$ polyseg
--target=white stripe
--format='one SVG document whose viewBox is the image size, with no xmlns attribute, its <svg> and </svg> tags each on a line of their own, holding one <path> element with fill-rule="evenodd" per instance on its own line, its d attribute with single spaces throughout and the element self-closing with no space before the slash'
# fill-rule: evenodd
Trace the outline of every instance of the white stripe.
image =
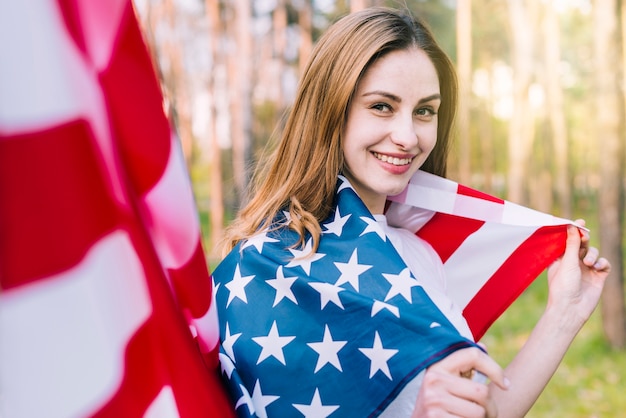
<svg viewBox="0 0 626 418">
<path fill-rule="evenodd" d="M 455 215 L 472 219 L 478 219 L 483 221 L 498 222 L 502 221 L 503 214 L 505 205 L 501 203 L 482 199 L 471 196 L 461 195 L 457 195 L 455 206 L 453 213 Z"/>
<path fill-rule="evenodd" d="M 456 202 L 457 194 L 446 190 L 441 190 L 434 188 L 413 184 L 409 184 L 406 196 L 406 203 L 419 207 L 433 211 L 436 211 L 449 214 L 454 212 Z"/>
<path fill-rule="evenodd" d="M 66 29 L 57 1 L 45 0 L 25 1 L 0 1 L 0 49 L 2 56 L 0 63 L 0 137 L 41 131 L 71 122 L 86 120 L 93 132 L 106 167 L 102 172 L 110 175 L 113 193 L 119 202 L 125 201 L 114 155 L 107 109 L 96 72 L 92 64 L 75 45 Z"/>
<path fill-rule="evenodd" d="M 40 130 L 85 117 L 87 113 L 94 115 L 106 115 L 105 107 L 99 91 L 97 75 L 74 44 L 65 27 L 64 21 L 56 1 L 42 0 L 34 0 L 26 2 L 0 1 L 0 47 L 3 57 L 0 67 L 0 130 L 8 134 Z M 95 118 L 91 121 L 98 137 L 108 132 L 108 121 L 103 118 Z"/>
<path fill-rule="evenodd" d="M 412 177 L 410 180 L 410 183 L 418 185 L 425 187 L 446 191 L 450 193 L 456 193 L 458 187 L 458 183 L 446 178 L 435 175 L 424 171 L 418 170 Z"/>
<path fill-rule="evenodd" d="M 407 229 L 412 232 L 416 232 L 432 219 L 435 214 L 435 212 L 401 203 L 395 203 L 390 205 L 386 214 L 388 225 L 395 227 Z"/>
<path fill-rule="evenodd" d="M 181 416 L 177 408 L 175 397 L 171 386 L 164 386 L 146 411 L 143 418 L 177 418 Z"/>
<path fill-rule="evenodd" d="M 446 262 L 444 266 L 448 280 L 447 287 L 451 299 L 463 310 L 470 301 L 495 272 L 499 269 L 506 259 L 530 236 L 534 233 L 535 227 L 523 228 L 491 223 L 485 223 L 480 229 L 466 239 L 463 243 Z"/>
<path fill-rule="evenodd" d="M 166 168 L 161 178 L 145 196 L 145 201 L 150 211 L 151 222 L 148 226 L 154 243 L 164 267 L 175 269 L 180 267 L 187 263 L 193 254 L 199 242 L 200 236 L 200 228 L 194 200 L 181 149 L 178 143 L 172 140 L 170 146 L 170 153 Z"/>
<path fill-rule="evenodd" d="M 217 307 L 215 300 L 215 292 L 212 295 L 212 302 L 207 312 L 201 318 L 192 318 L 191 321 L 197 334 L 199 348 L 202 353 L 208 353 L 216 347 L 219 341 L 219 325 Z"/>
<path fill-rule="evenodd" d="M 406 191 L 406 199 L 403 194 L 388 197 L 392 202 L 403 203 L 428 210 L 489 222 L 494 222 L 512 225 L 533 226 L 572 224 L 572 221 L 541 212 L 507 201 L 500 202 L 483 199 L 479 197 L 458 194 L 458 183 L 419 170 L 411 179 Z"/>
<path fill-rule="evenodd" d="M 81 27 L 83 32 L 87 50 L 97 70 L 101 71 L 108 67 L 113 52 L 113 48 L 119 35 L 119 27 L 123 13 L 128 5 L 128 0 L 108 0 L 106 1 L 80 1 L 76 3 L 80 17 Z M 152 74 L 146 74 L 147 77 Z"/>
<path fill-rule="evenodd" d="M 506 202 L 502 220 L 505 223 L 512 225 L 535 226 L 561 225 L 572 224 L 574 223 L 570 220 L 560 218 L 522 206 L 510 202 Z"/>
<path fill-rule="evenodd" d="M 104 404 L 118 389 L 124 373 L 124 356 L 127 343 L 134 333 L 148 318 L 152 309 L 142 266 L 126 233 L 119 230 L 103 238 L 92 247 L 81 262 L 73 268 L 57 275 L 0 294 L 0 389 L 4 404 L 0 409 L 12 418 L 86 416 Z"/>
</svg>

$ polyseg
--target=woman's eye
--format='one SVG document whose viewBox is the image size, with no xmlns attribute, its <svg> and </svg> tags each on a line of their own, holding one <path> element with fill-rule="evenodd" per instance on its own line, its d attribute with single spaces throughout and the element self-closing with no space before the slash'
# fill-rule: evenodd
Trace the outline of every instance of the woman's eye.
<svg viewBox="0 0 626 418">
<path fill-rule="evenodd" d="M 416 110 L 415 113 L 417 117 L 423 120 L 429 120 L 433 118 L 437 113 L 433 108 L 429 107 L 424 107 Z"/>
<path fill-rule="evenodd" d="M 391 107 L 388 105 L 384 103 L 378 103 L 374 105 L 373 104 L 372 108 L 380 112 L 389 112 L 391 111 Z"/>
</svg>

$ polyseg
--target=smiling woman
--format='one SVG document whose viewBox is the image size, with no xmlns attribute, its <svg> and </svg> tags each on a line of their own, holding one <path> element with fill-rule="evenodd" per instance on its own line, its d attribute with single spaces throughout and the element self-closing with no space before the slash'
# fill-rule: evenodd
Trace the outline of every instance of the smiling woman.
<svg viewBox="0 0 626 418">
<path fill-rule="evenodd" d="M 372 214 L 382 214 L 387 196 L 399 194 L 406 186 L 412 175 L 419 169 L 430 154 L 437 141 L 437 113 L 440 105 L 439 82 L 436 69 L 426 54 L 418 47 L 390 52 L 381 58 L 367 69 L 359 83 L 348 109 L 348 116 L 343 141 L 343 149 L 345 161 L 343 172 Z"/>
<path fill-rule="evenodd" d="M 595 307 L 610 266 L 573 226 L 569 229 L 566 253 L 550 274 L 550 302 L 527 343 L 505 372 L 513 384 L 511 388 L 502 368 L 475 342 L 459 307 L 451 299 L 441 259 L 430 245 L 405 228 L 388 223 L 385 211 L 388 196 L 402 193 L 418 169 L 445 176 L 450 132 L 456 107 L 456 79 L 452 65 L 422 21 L 405 12 L 383 8 L 372 8 L 343 17 L 320 38 L 302 78 L 296 98 L 276 151 L 259 171 L 251 199 L 226 233 L 224 248 L 225 258 L 214 271 L 221 344 L 220 358 L 239 415 L 292 416 L 297 411 L 306 416 L 375 416 L 398 417 L 444 416 L 489 417 L 524 416 L 542 391 L 572 340 Z"/>
</svg>

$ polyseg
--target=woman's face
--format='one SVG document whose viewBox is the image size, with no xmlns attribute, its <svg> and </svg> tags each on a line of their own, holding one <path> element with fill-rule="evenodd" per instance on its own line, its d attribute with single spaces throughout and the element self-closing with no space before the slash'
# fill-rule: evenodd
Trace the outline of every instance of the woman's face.
<svg viewBox="0 0 626 418">
<path fill-rule="evenodd" d="M 439 82 L 436 70 L 430 59 L 422 50 L 411 48 L 391 52 L 376 61 L 367 69 L 359 83 L 349 108 L 343 143 L 343 151 L 345 160 L 344 173 L 368 208 L 374 214 L 383 212 L 386 196 L 400 193 L 406 186 L 412 175 L 419 169 L 435 146 L 437 138 L 437 114 L 441 101 Z"/>
</svg>

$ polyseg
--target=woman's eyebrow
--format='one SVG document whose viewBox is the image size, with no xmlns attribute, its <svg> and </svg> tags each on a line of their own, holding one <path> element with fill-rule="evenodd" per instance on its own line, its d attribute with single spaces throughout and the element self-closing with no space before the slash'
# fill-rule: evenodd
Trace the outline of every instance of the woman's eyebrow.
<svg viewBox="0 0 626 418">
<path fill-rule="evenodd" d="M 441 94 L 437 93 L 423 98 L 419 100 L 418 104 L 420 104 L 434 100 L 441 100 Z"/>
<path fill-rule="evenodd" d="M 403 100 L 398 96 L 388 92 L 376 90 L 377 91 L 373 91 L 365 93 L 361 96 L 366 97 L 372 95 L 379 95 L 387 98 L 393 101 L 400 103 Z"/>
<path fill-rule="evenodd" d="M 398 96 L 394 94 L 384 91 L 375 90 L 370 92 L 365 93 L 361 96 L 365 97 L 373 95 L 377 95 L 385 97 L 389 99 L 398 103 L 402 103 L 402 99 Z M 435 100 L 441 100 L 441 94 L 438 93 L 422 98 L 418 101 L 418 105 L 423 103 L 428 102 Z"/>
</svg>

